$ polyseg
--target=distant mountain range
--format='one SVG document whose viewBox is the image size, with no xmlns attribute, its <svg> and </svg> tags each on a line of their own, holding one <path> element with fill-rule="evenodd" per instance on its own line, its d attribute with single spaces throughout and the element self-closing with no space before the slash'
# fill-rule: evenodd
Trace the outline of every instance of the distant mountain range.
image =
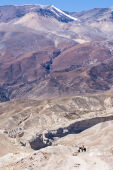
<svg viewBox="0 0 113 170">
<path fill-rule="evenodd" d="M 52 5 L 48 6 L 32 5 L 16 6 L 11 5 L 9 6 L 4 6 L 0 7 L 0 21 L 3 22 L 7 22 L 11 21 L 11 20 L 16 18 L 20 18 L 24 16 L 28 13 L 34 12 L 41 16 L 47 17 L 51 17 L 55 18 L 59 21 L 64 22 L 70 22 L 78 19 L 76 18 L 71 16 Z"/>
<path fill-rule="evenodd" d="M 63 11 L 53 6 L 28 5 L 20 6 L 11 6 L 1 6 L 0 9 L 0 101 L 6 101 L 15 98 L 46 98 L 75 95 L 77 94 L 100 93 L 111 92 L 113 84 L 113 7 L 109 8 L 105 8 L 93 9 L 88 11 L 68 13 Z"/>
</svg>

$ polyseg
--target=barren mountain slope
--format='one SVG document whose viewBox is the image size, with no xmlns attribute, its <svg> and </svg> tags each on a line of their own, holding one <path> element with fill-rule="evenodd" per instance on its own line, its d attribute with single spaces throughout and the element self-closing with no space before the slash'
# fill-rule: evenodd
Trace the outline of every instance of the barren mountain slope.
<svg viewBox="0 0 113 170">
<path fill-rule="evenodd" d="M 0 90 L 0 101 L 7 101 L 13 98 L 36 98 L 68 96 L 79 94 L 94 93 L 103 93 L 112 88 L 112 68 L 113 46 L 112 27 L 113 25 L 111 15 L 112 17 L 112 8 L 102 9 L 96 9 L 76 14 L 72 14 L 73 16 L 62 11 L 53 6 L 27 5 L 22 6 L 10 6 L 0 7 L 1 12 L 0 35 Z M 100 74 L 100 70 L 105 71 L 105 75 Z M 109 69 L 108 68 L 109 62 L 111 65 Z M 97 20 L 93 19 L 97 15 Z M 104 28 L 103 25 L 107 25 Z"/>
<path fill-rule="evenodd" d="M 113 81 L 107 83 L 105 78 L 97 72 L 96 77 L 93 76 L 94 72 L 92 74 L 93 67 L 97 68 L 107 60 L 109 61 L 106 63 L 112 63 L 112 56 L 111 51 L 107 47 L 103 47 L 90 43 L 86 43 L 79 45 L 76 44 L 75 46 L 73 42 L 62 44 L 63 42 L 59 44 L 64 46 L 62 50 L 60 47 L 55 47 L 50 42 L 50 47 L 46 47 L 42 49 L 38 50 L 32 50 L 22 55 L 17 56 L 13 56 L 8 52 L 1 57 L 1 62 L 5 63 L 1 65 L 1 73 L 0 77 L 1 81 L 1 88 L 5 92 L 5 96 L 10 99 L 12 98 L 27 97 L 35 98 L 40 97 L 46 97 L 65 96 L 74 95 L 82 93 L 99 92 L 110 89 Z M 109 80 L 112 79 L 112 74 L 110 79 L 109 79 L 109 75 L 113 67 L 111 65 L 111 70 L 109 67 L 108 74 L 108 80 Z M 102 88 L 98 83 L 104 82 Z M 93 80 L 95 84 L 95 89 L 92 84 Z M 97 81 L 98 77 L 100 75 L 101 79 Z M 100 66 L 100 70 L 105 69 Z M 46 41 L 43 42 L 46 43 Z"/>
</svg>

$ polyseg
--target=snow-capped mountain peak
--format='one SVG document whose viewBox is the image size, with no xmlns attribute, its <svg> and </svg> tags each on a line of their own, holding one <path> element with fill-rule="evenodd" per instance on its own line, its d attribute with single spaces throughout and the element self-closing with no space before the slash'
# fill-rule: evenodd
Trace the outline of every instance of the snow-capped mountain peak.
<svg viewBox="0 0 113 170">
<path fill-rule="evenodd" d="M 64 16 L 73 20 L 73 21 L 77 21 L 78 19 L 67 14 L 61 10 L 57 8 L 53 5 L 51 5 L 51 7 L 52 11 L 53 11 L 58 15 L 59 13 L 60 16 Z"/>
</svg>

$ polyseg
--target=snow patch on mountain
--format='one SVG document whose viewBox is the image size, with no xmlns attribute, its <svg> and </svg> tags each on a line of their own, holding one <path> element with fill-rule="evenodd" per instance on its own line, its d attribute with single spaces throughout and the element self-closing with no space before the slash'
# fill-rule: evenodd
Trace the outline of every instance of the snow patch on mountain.
<svg viewBox="0 0 113 170">
<path fill-rule="evenodd" d="M 58 12 L 60 15 L 63 15 L 73 20 L 76 21 L 78 20 L 78 19 L 67 14 L 61 10 L 57 8 L 54 5 L 51 6 L 52 11 L 55 12 L 56 15 L 58 15 Z M 56 11 L 56 12 L 55 12 Z"/>
</svg>

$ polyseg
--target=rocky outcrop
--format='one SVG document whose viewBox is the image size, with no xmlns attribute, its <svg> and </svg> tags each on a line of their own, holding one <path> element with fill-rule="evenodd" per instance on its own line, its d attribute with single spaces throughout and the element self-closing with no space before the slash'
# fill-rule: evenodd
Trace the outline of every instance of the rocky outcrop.
<svg viewBox="0 0 113 170">
<path fill-rule="evenodd" d="M 44 134 L 39 134 L 38 136 L 38 134 L 32 138 L 29 142 L 30 146 L 33 150 L 38 150 L 46 147 L 52 145 L 52 143 L 53 141 L 45 136 Z"/>
<path fill-rule="evenodd" d="M 11 100 L 9 99 L 9 95 L 8 91 L 2 88 L 0 88 L 0 102 L 5 102 Z"/>
<path fill-rule="evenodd" d="M 24 132 L 22 128 L 15 128 L 17 129 L 8 130 L 4 130 L 4 133 L 8 135 L 8 137 L 13 138 L 21 138 L 24 134 Z"/>
</svg>

